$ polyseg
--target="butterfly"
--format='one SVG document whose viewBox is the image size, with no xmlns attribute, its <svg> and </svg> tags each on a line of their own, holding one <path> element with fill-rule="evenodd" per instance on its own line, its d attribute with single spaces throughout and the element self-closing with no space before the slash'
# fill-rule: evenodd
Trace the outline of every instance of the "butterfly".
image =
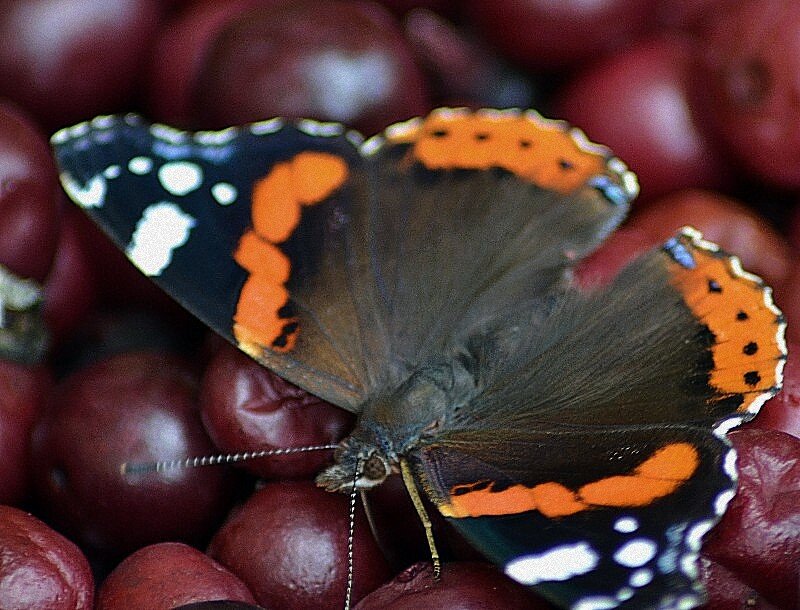
<svg viewBox="0 0 800 610">
<path fill-rule="evenodd" d="M 761 279 L 742 270 L 740 263 L 689 227 L 624 269 L 609 287 L 588 292 L 573 287 L 572 270 L 623 221 L 638 190 L 635 176 L 606 148 L 589 142 L 580 131 L 531 111 L 442 109 L 397 125 L 366 141 L 340 124 L 273 119 L 215 132 L 184 132 L 131 115 L 101 117 L 57 132 L 52 139 L 65 192 L 109 233 L 136 266 L 218 333 L 270 369 L 313 394 L 358 415 L 357 425 L 316 480 L 327 490 L 370 489 L 400 470 L 462 535 L 509 576 L 560 606 L 581 610 L 608 608 L 690 608 L 704 601 L 695 563 L 703 535 L 718 521 L 736 490 L 735 456 L 724 432 L 748 419 L 779 389 L 786 352 L 783 319 Z"/>
</svg>

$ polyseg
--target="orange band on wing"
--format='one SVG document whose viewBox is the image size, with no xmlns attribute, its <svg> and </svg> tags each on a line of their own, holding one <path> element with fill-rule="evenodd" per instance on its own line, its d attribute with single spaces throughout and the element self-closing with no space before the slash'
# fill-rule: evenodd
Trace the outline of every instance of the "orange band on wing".
<svg viewBox="0 0 800 610">
<path fill-rule="evenodd" d="M 700 249 L 686 234 L 680 238 L 685 247 L 690 248 L 693 266 L 685 266 L 676 261 L 670 262 L 670 282 L 679 291 L 690 310 L 710 330 L 714 337 L 712 346 L 713 368 L 710 372 L 709 384 L 722 395 L 742 394 L 746 396 L 737 410 L 745 411 L 758 395 L 775 389 L 780 383 L 780 367 L 776 364 L 784 358 L 785 350 L 782 344 L 782 318 L 772 304 L 768 290 L 758 278 L 742 271 L 737 260 L 725 254 L 708 249 Z"/>
<path fill-rule="evenodd" d="M 399 126 L 386 135 L 390 143 L 408 143 L 412 145 L 413 158 L 429 169 L 482 169 L 501 168 L 541 187 L 567 193 L 574 191 L 585 184 L 593 176 L 606 173 L 608 150 L 585 142 L 582 147 L 577 143 L 575 132 L 567 131 L 563 123 L 546 120 L 532 113 L 475 113 L 451 111 L 434 113 L 425 118 Z"/>
<path fill-rule="evenodd" d="M 285 162 L 276 164 L 267 175 L 254 185 L 252 196 L 252 228 L 243 235 L 234 254 L 236 262 L 249 272 L 240 294 L 234 319 L 233 331 L 242 350 L 256 357 L 264 346 L 277 351 L 289 351 L 294 347 L 299 329 L 299 322 L 289 309 L 290 296 L 285 286 L 291 271 L 291 262 L 278 246 L 289 239 L 299 224 L 303 207 L 322 202 L 343 185 L 349 175 L 346 162 L 338 156 L 323 152 L 305 151 Z"/>
<path fill-rule="evenodd" d="M 550 518 L 567 516 L 585 510 L 604 507 L 628 507 L 645 506 L 660 498 L 672 493 L 693 475 L 699 464 L 699 455 L 695 447 L 687 443 L 673 443 L 657 450 L 629 474 L 608 477 L 586 484 L 575 491 L 557 482 L 543 483 L 530 487 L 519 484 L 497 491 L 485 482 L 469 485 L 459 485 L 450 490 L 450 501 L 438 507 L 444 516 L 456 518 L 505 515 L 535 510 Z"/>
</svg>

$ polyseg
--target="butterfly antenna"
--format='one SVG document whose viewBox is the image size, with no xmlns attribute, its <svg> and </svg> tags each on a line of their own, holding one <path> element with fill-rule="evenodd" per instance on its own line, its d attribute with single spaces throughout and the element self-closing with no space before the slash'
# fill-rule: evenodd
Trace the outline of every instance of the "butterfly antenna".
<svg viewBox="0 0 800 610">
<path fill-rule="evenodd" d="M 176 470 L 223 464 L 231 464 L 265 457 L 285 455 L 315 451 L 337 449 L 337 444 L 283 448 L 228 454 L 221 454 L 165 461 L 124 463 L 120 466 L 120 471 L 123 476 L 166 472 L 164 471 Z"/>
<path fill-rule="evenodd" d="M 346 593 L 344 606 L 344 610 L 349 610 L 351 604 L 354 574 L 354 538 L 355 518 L 356 502 L 358 493 L 357 484 L 361 465 L 360 460 L 357 460 L 353 481 L 350 494 L 349 521 L 348 544 L 348 568 Z"/>
<path fill-rule="evenodd" d="M 441 564 L 439 554 L 435 542 L 433 534 L 432 524 L 423 503 L 413 477 L 410 467 L 406 459 L 402 458 L 400 460 L 401 472 L 404 483 L 424 528 L 433 567 L 433 574 L 434 580 L 439 580 L 441 572 Z"/>
</svg>

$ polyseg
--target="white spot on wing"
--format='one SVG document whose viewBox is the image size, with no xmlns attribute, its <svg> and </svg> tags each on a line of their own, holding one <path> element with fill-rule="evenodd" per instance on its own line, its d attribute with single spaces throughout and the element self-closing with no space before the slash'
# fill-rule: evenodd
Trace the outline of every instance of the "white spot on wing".
<svg viewBox="0 0 800 610">
<path fill-rule="evenodd" d="M 635 518 L 631 517 L 622 517 L 615 522 L 613 527 L 617 531 L 623 533 L 631 533 L 637 530 L 639 526 L 638 522 Z"/>
<path fill-rule="evenodd" d="M 177 196 L 183 196 L 199 188 L 202 183 L 203 175 L 201 168 L 195 163 L 183 161 L 176 161 L 174 162 L 169 162 L 161 166 L 158 171 L 158 177 L 163 188 L 171 194 Z"/>
<path fill-rule="evenodd" d="M 88 180 L 84 186 L 75 181 L 69 173 L 64 172 L 60 176 L 61 182 L 64 189 L 70 198 L 83 208 L 87 208 L 102 207 L 105 201 L 106 191 L 107 191 L 105 178 L 101 175 L 97 175 Z"/>
<path fill-rule="evenodd" d="M 614 560 L 619 564 L 628 567 L 639 567 L 644 565 L 655 557 L 657 550 L 657 545 L 654 541 L 643 538 L 637 538 L 626 543 L 619 548 L 614 554 Z"/>
<path fill-rule="evenodd" d="M 111 179 L 117 178 L 121 173 L 121 169 L 119 165 L 112 165 L 104 169 L 103 174 L 106 178 Z"/>
<path fill-rule="evenodd" d="M 607 610 L 615 608 L 619 605 L 619 601 L 614 598 L 607 596 L 595 596 L 593 597 L 583 598 L 576 603 L 572 608 L 572 610 Z"/>
<path fill-rule="evenodd" d="M 651 570 L 644 568 L 636 570 L 632 573 L 629 579 L 629 583 L 631 587 L 639 588 L 645 586 L 651 582 L 653 578 L 653 573 Z"/>
<path fill-rule="evenodd" d="M 211 186 L 211 193 L 215 200 L 221 205 L 226 206 L 232 204 L 236 199 L 238 194 L 236 189 L 232 184 L 221 182 Z"/>
<path fill-rule="evenodd" d="M 173 251 L 187 242 L 191 229 L 196 225 L 196 220 L 190 215 L 183 212 L 176 204 L 168 202 L 159 202 L 148 207 L 144 212 L 136 227 L 131 241 L 126 250 L 126 254 L 135 265 L 144 273 L 149 276 L 158 276 L 168 267 L 172 259 Z"/>
<path fill-rule="evenodd" d="M 129 171 L 137 175 L 143 175 L 149 173 L 153 166 L 152 159 L 142 156 L 138 156 L 131 159 L 128 163 L 128 167 Z"/>
<path fill-rule="evenodd" d="M 574 544 L 560 546 L 537 555 L 527 555 L 514 559 L 505 566 L 505 573 L 516 581 L 526 585 L 533 585 L 545 581 L 562 581 L 567 580 L 575 576 L 588 573 L 598 565 L 599 558 L 586 541 Z"/>
</svg>

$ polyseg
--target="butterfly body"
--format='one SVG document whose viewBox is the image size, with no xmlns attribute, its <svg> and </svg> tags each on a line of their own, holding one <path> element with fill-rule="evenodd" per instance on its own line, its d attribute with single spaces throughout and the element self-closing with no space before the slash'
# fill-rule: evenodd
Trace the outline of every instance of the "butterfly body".
<svg viewBox="0 0 800 610">
<path fill-rule="evenodd" d="M 212 328 L 267 367 L 310 392 L 358 415 L 357 426 L 316 481 L 330 491 L 374 487 L 406 464 L 411 476 L 442 515 L 505 573 L 561 606 L 583 610 L 606 608 L 690 608 L 703 601 L 695 563 L 702 538 L 723 513 L 736 488 L 735 457 L 723 433 L 754 414 L 780 387 L 785 354 L 784 322 L 762 280 L 742 270 L 739 262 L 689 228 L 630 265 L 607 287 L 588 293 L 571 286 L 572 271 L 624 218 L 637 189 L 635 178 L 606 148 L 588 142 L 580 132 L 531 112 L 444 110 L 391 127 L 366 143 L 340 125 L 276 119 L 220 132 L 192 134 L 145 122 L 137 117 L 104 117 L 58 132 L 53 138 L 65 191 L 117 241 L 134 263 Z"/>
</svg>

